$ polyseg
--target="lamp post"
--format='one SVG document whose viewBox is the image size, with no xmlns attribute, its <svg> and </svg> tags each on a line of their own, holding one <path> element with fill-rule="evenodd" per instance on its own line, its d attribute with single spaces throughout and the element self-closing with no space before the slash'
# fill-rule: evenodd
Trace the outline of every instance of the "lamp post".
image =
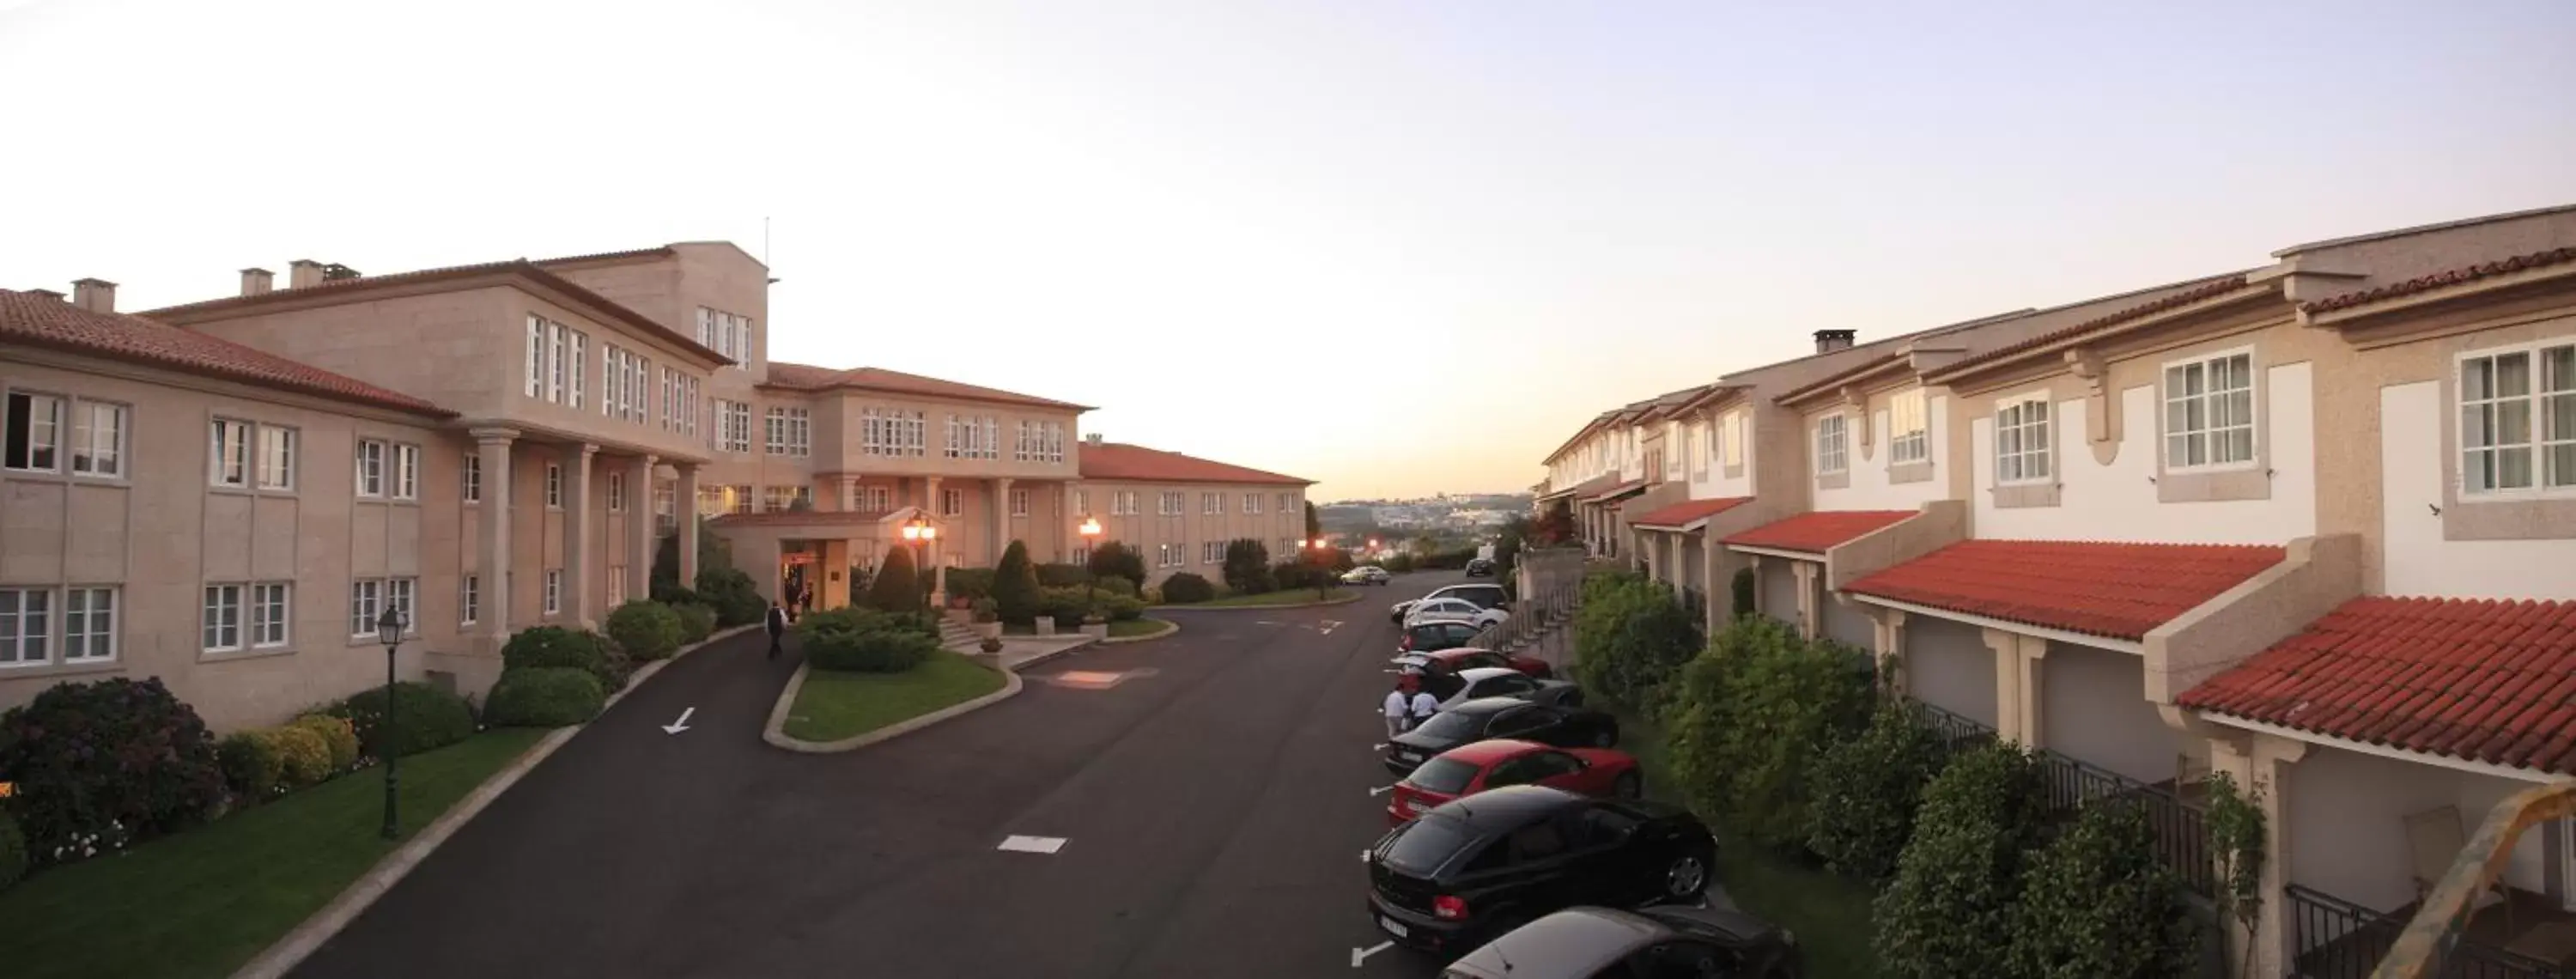
<svg viewBox="0 0 2576 979">
<path fill-rule="evenodd" d="M 1331 581 L 1330 571 L 1332 564 L 1325 557 L 1325 550 L 1329 545 L 1329 540 L 1319 537 L 1306 542 L 1309 563 L 1316 569 L 1313 579 L 1317 587 L 1319 601 L 1328 599 Z"/>
<path fill-rule="evenodd" d="M 1096 518 L 1086 514 L 1076 530 L 1084 541 L 1086 578 L 1087 582 L 1086 616 L 1096 614 L 1097 573 L 1093 571 L 1091 558 L 1098 539 L 1103 533 L 1103 528 Z"/>
<path fill-rule="evenodd" d="M 406 621 L 395 606 L 388 604 L 376 622 L 380 640 L 386 649 L 386 680 L 383 725 L 378 741 L 384 752 L 384 801 L 381 834 L 383 839 L 390 841 L 398 837 L 397 810 L 397 769 L 394 739 L 398 714 L 396 710 L 396 652 L 406 628 Z"/>
<path fill-rule="evenodd" d="M 927 569 L 926 548 L 937 537 L 937 528 L 922 517 L 916 516 L 902 527 L 902 538 L 913 546 L 915 557 L 916 587 L 920 584 L 919 576 Z M 921 609 L 924 621 L 929 621 L 932 613 L 929 607 L 929 590 L 921 587 Z"/>
</svg>

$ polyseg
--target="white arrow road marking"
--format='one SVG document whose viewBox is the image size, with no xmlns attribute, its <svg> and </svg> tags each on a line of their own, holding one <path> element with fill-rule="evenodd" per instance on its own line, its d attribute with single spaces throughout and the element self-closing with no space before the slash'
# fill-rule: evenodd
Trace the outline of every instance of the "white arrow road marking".
<svg viewBox="0 0 2576 979">
<path fill-rule="evenodd" d="M 1387 786 L 1383 786 L 1370 789 L 1368 794 L 1372 797 L 1381 795 L 1391 790 L 1394 786 L 1391 785 Z"/>
<path fill-rule="evenodd" d="M 1353 948 L 1351 958 L 1351 964 L 1353 968 L 1360 968 L 1367 957 L 1391 947 L 1393 942 L 1389 941 L 1368 949 Z"/>
<path fill-rule="evenodd" d="M 1015 852 L 1050 854 L 1057 853 L 1068 841 L 1063 838 L 1011 835 L 997 846 L 997 850 Z"/>
<path fill-rule="evenodd" d="M 676 734 L 688 729 L 687 722 L 694 711 L 694 706 L 685 709 L 682 715 L 673 723 L 662 727 L 668 734 Z"/>
</svg>

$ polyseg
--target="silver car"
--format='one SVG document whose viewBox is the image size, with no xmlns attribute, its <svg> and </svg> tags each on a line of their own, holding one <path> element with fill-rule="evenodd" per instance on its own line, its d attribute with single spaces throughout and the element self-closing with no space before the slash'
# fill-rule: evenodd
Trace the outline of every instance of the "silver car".
<svg viewBox="0 0 2576 979">
<path fill-rule="evenodd" d="M 1442 979 L 1594 979 L 1598 977 L 1682 977 L 1686 979 L 1800 979 L 1804 966 L 1793 933 L 1741 912 L 1710 907 L 1704 902 L 1697 905 L 1653 905 L 1630 911 L 1583 905 L 1545 915 L 1502 935 L 1462 957 L 1442 972 Z"/>
<path fill-rule="evenodd" d="M 1485 608 L 1465 599 L 1444 597 L 1423 600 L 1414 604 L 1406 610 L 1402 624 L 1408 628 L 1423 623 L 1452 621 L 1470 623 L 1480 630 L 1501 624 L 1509 619 L 1509 612 L 1498 608 Z"/>
</svg>

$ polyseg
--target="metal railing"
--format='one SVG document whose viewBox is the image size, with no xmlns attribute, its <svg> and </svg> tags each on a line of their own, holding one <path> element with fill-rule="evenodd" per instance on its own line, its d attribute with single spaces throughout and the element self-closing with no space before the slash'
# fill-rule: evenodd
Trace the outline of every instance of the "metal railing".
<svg viewBox="0 0 2576 979">
<path fill-rule="evenodd" d="M 2367 979 L 2390 954 L 2407 925 L 2406 920 L 2296 885 L 2285 887 L 2292 943 L 2291 973 L 2304 979 Z M 2457 937 L 2431 975 L 2447 979 L 2563 979 L 2568 972 L 2542 960 Z"/>
</svg>

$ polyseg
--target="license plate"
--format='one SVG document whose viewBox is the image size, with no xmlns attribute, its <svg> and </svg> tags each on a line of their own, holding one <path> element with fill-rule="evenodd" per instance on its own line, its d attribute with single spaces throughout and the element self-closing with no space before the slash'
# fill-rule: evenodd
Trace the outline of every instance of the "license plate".
<svg viewBox="0 0 2576 979">
<path fill-rule="evenodd" d="M 1397 760 L 1408 762 L 1417 762 L 1421 760 L 1422 756 L 1416 752 L 1406 751 L 1400 751 L 1396 753 Z"/>
<path fill-rule="evenodd" d="M 1379 916 L 1380 926 L 1389 933 L 1398 937 L 1409 937 L 1409 929 L 1404 925 L 1386 916 Z"/>
</svg>

